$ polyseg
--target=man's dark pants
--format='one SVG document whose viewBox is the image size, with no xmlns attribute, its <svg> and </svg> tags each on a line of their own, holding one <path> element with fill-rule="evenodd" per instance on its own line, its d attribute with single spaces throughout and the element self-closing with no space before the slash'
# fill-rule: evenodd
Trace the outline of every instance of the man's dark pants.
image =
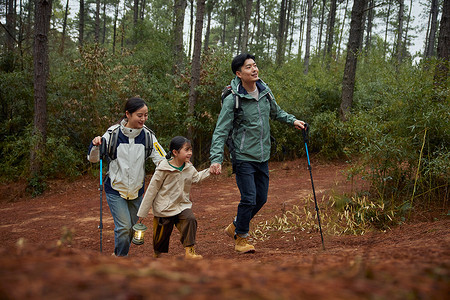
<svg viewBox="0 0 450 300">
<path fill-rule="evenodd" d="M 236 160 L 236 182 L 241 194 L 241 199 L 238 208 L 236 220 L 234 222 L 236 229 L 236 233 L 244 238 L 248 234 L 250 221 L 254 217 L 267 201 L 269 182 L 269 177 L 268 162 L 260 162 L 242 161 Z"/>
</svg>

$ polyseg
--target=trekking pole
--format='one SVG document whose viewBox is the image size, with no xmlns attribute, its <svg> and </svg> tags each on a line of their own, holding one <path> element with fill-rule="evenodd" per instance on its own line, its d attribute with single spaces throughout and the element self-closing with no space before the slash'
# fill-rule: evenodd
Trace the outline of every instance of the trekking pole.
<svg viewBox="0 0 450 300">
<path fill-rule="evenodd" d="M 306 154 L 307 156 L 308 168 L 310 175 L 313 193 L 315 205 L 315 209 L 317 214 L 318 222 L 321 237 L 322 247 L 324 251 L 325 249 L 323 237 L 319 212 L 319 208 L 317 203 L 314 185 L 313 181 L 312 170 L 309 156 L 307 143 L 308 141 L 309 126 L 306 122 L 304 125 L 304 130 L 303 128 L 302 133 L 305 145 Z"/>
<path fill-rule="evenodd" d="M 100 217 L 99 224 L 98 228 L 100 229 L 100 252 L 102 252 L 102 231 L 103 227 L 102 216 L 102 199 L 103 191 L 102 172 L 103 166 L 102 162 L 104 157 L 105 159 L 107 149 L 106 148 L 106 139 L 102 137 L 101 142 L 99 146 L 100 158 L 100 183 L 99 187 L 100 195 Z"/>
</svg>

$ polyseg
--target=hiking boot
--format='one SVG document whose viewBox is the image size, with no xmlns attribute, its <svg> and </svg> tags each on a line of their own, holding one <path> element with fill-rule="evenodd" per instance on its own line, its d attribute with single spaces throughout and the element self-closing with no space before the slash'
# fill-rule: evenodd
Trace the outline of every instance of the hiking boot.
<svg viewBox="0 0 450 300">
<path fill-rule="evenodd" d="M 224 230 L 224 231 L 230 238 L 234 238 L 235 234 L 235 230 L 236 228 L 233 222 L 227 226 Z"/>
<path fill-rule="evenodd" d="M 201 259 L 204 258 L 200 255 L 196 254 L 194 247 L 195 246 L 188 246 L 190 247 L 185 247 L 185 258 L 190 259 Z"/>
<path fill-rule="evenodd" d="M 255 252 L 255 248 L 253 245 L 249 244 L 247 238 L 239 237 L 241 236 L 237 235 L 235 237 L 235 251 L 239 252 L 240 253 L 253 253 Z"/>
</svg>

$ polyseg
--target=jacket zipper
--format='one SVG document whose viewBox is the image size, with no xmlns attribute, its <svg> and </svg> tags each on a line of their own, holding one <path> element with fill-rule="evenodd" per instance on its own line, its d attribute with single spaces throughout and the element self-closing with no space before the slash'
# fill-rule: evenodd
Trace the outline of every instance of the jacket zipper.
<svg viewBox="0 0 450 300">
<path fill-rule="evenodd" d="M 263 140 L 264 128 L 263 121 L 261 115 L 260 103 L 258 100 L 257 105 L 259 117 L 259 120 L 261 128 L 260 133 L 260 139 L 261 157 L 261 161 L 263 161 L 264 155 Z"/>
</svg>

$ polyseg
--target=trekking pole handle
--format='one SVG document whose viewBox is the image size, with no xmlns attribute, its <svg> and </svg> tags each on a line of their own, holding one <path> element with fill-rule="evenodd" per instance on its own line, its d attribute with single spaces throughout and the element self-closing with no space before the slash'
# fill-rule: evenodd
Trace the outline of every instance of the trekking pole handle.
<svg viewBox="0 0 450 300">
<path fill-rule="evenodd" d="M 101 144 L 99 146 L 100 155 L 100 159 L 106 158 L 107 152 L 107 143 L 105 138 L 103 136 L 101 139 Z"/>
<path fill-rule="evenodd" d="M 302 133 L 303 137 L 305 143 L 307 143 L 309 139 L 309 124 L 305 122 L 304 125 L 304 129 L 302 129 Z"/>
</svg>

